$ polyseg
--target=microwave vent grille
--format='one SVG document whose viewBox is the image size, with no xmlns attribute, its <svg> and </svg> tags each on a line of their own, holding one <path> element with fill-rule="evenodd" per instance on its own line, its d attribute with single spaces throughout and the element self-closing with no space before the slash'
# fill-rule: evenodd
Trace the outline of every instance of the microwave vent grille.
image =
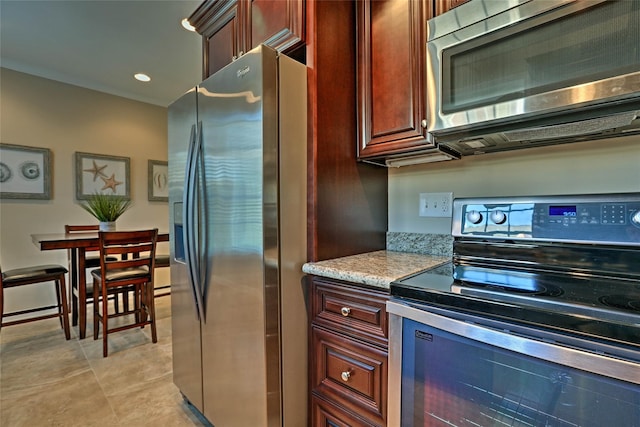
<svg viewBox="0 0 640 427">
<path fill-rule="evenodd" d="M 632 111 L 614 115 L 601 117 L 574 122 L 555 125 L 503 132 L 504 137 L 513 142 L 533 140 L 531 141 L 537 141 L 549 139 L 556 139 L 597 134 L 631 125 L 638 115 L 638 111 Z"/>
</svg>

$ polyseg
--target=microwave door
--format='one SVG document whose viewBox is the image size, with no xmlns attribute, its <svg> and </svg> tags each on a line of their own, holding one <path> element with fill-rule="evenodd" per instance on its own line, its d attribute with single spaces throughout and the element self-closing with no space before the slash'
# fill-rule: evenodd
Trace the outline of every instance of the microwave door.
<svg viewBox="0 0 640 427">
<path fill-rule="evenodd" d="M 636 132 L 634 121 L 640 108 L 640 53 L 637 48 L 637 38 L 640 31 L 640 2 L 575 2 L 528 2 L 503 10 L 465 26 L 453 28 L 447 33 L 445 24 L 454 17 L 468 21 L 473 12 L 495 2 L 476 0 L 453 10 L 455 16 L 442 15 L 429 21 L 429 32 L 432 37 L 427 44 L 427 67 L 433 78 L 427 81 L 427 98 L 430 111 L 428 130 L 438 144 L 444 143 L 460 152 L 461 148 L 448 144 L 463 139 L 467 141 L 461 151 L 489 151 L 503 149 L 506 141 L 517 147 L 578 140 L 586 135 L 607 136 L 612 132 Z M 544 127 L 558 124 L 568 125 L 563 128 L 546 128 L 535 134 L 529 132 L 525 135 L 504 134 L 511 131 Z M 602 117 L 619 113 L 627 114 L 602 121 Z M 482 135 L 493 136 L 478 139 Z"/>
</svg>

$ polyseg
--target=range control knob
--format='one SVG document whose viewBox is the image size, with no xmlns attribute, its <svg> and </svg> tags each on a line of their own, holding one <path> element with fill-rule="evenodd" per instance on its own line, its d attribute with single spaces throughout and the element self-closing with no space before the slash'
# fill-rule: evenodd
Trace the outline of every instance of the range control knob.
<svg viewBox="0 0 640 427">
<path fill-rule="evenodd" d="M 483 218 L 482 214 L 476 210 L 472 210 L 472 211 L 467 212 L 466 217 L 467 220 L 473 224 L 477 224 L 481 222 Z"/>
<path fill-rule="evenodd" d="M 631 223 L 635 226 L 640 228 L 640 210 L 633 212 L 631 216 Z"/>
<path fill-rule="evenodd" d="M 496 210 L 491 212 L 490 217 L 491 221 L 495 223 L 496 224 L 502 224 L 506 221 L 507 217 L 505 213 L 500 210 Z"/>
</svg>

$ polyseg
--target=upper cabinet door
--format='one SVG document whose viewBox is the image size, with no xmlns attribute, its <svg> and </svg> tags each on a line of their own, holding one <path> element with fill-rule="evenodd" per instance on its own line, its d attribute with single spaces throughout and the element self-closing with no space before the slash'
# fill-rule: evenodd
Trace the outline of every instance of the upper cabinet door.
<svg viewBox="0 0 640 427">
<path fill-rule="evenodd" d="M 425 74 L 426 22 L 432 15 L 432 0 L 356 0 L 357 9 L 358 121 L 358 158 L 363 159 L 379 158 L 433 147 L 426 137 L 426 131 L 422 124 L 426 117 Z"/>
<path fill-rule="evenodd" d="M 246 6 L 242 0 L 209 0 L 202 3 L 200 7 L 188 18 L 190 22 L 203 37 L 203 79 L 209 76 L 228 64 L 248 50 L 249 42 L 243 30 L 246 26 L 245 22 L 247 18 Z"/>
<path fill-rule="evenodd" d="M 296 47 L 304 43 L 304 23 L 305 13 L 303 0 L 282 0 L 278 1 L 268 0 L 251 0 L 251 47 L 253 48 L 263 43 L 279 51 L 286 51 Z"/>
<path fill-rule="evenodd" d="M 288 52 L 304 44 L 305 12 L 303 0 L 205 0 L 189 18 L 190 22 L 203 37 L 203 78 L 208 77 L 252 48 L 264 43 L 277 50 Z"/>
</svg>

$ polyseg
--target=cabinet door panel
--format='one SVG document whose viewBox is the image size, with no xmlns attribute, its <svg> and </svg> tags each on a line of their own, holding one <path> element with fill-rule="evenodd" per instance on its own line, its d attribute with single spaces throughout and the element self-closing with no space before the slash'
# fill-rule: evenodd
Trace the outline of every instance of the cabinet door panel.
<svg viewBox="0 0 640 427">
<path fill-rule="evenodd" d="M 304 2 L 299 0 L 275 1 L 271 0 L 251 0 L 251 48 L 255 47 L 262 43 L 264 43 L 278 50 L 284 51 L 300 44 L 304 41 L 303 27 L 304 13 Z"/>
<path fill-rule="evenodd" d="M 334 405 L 329 402 L 312 394 L 311 409 L 313 427 L 372 427 L 375 425 L 360 419 L 347 411 Z"/>
<path fill-rule="evenodd" d="M 211 75 L 231 62 L 238 51 L 236 34 L 237 20 L 233 17 L 219 28 L 219 30 L 206 39 L 207 54 L 207 58 L 206 62 L 207 66 L 205 73 L 207 77 Z"/>
<path fill-rule="evenodd" d="M 210 9 L 197 10 L 198 28 L 203 36 L 204 46 L 203 77 L 206 78 L 233 61 L 234 57 L 239 56 L 246 48 L 245 38 L 241 31 L 243 12 L 242 3 L 237 1 L 223 2 L 218 1 L 209 6 Z"/>
<path fill-rule="evenodd" d="M 412 111 L 404 106 L 413 94 L 414 77 L 412 71 L 413 66 L 412 35 L 412 25 L 410 11 L 406 1 L 387 0 L 371 2 L 371 40 L 372 104 L 372 138 L 380 137 L 391 132 L 395 133 L 415 128 Z M 387 114 L 378 114 L 383 112 Z"/>
<path fill-rule="evenodd" d="M 312 384 L 313 390 L 346 408 L 373 422 L 380 422 L 386 419 L 387 364 L 387 352 L 380 349 L 323 329 L 318 327 L 312 327 L 312 341 L 313 351 L 317 358 L 312 369 Z"/>
<path fill-rule="evenodd" d="M 312 425 L 315 427 L 372 427 L 375 425 L 362 420 L 347 411 L 320 398 L 314 394 L 311 395 L 311 415 Z"/>
<path fill-rule="evenodd" d="M 426 47 L 425 22 L 431 15 L 431 2 L 424 0 L 357 1 L 358 41 L 358 82 L 359 158 L 379 157 L 433 146 L 426 140 L 426 132 L 421 123 L 426 118 L 425 81 L 425 51 Z"/>
</svg>

